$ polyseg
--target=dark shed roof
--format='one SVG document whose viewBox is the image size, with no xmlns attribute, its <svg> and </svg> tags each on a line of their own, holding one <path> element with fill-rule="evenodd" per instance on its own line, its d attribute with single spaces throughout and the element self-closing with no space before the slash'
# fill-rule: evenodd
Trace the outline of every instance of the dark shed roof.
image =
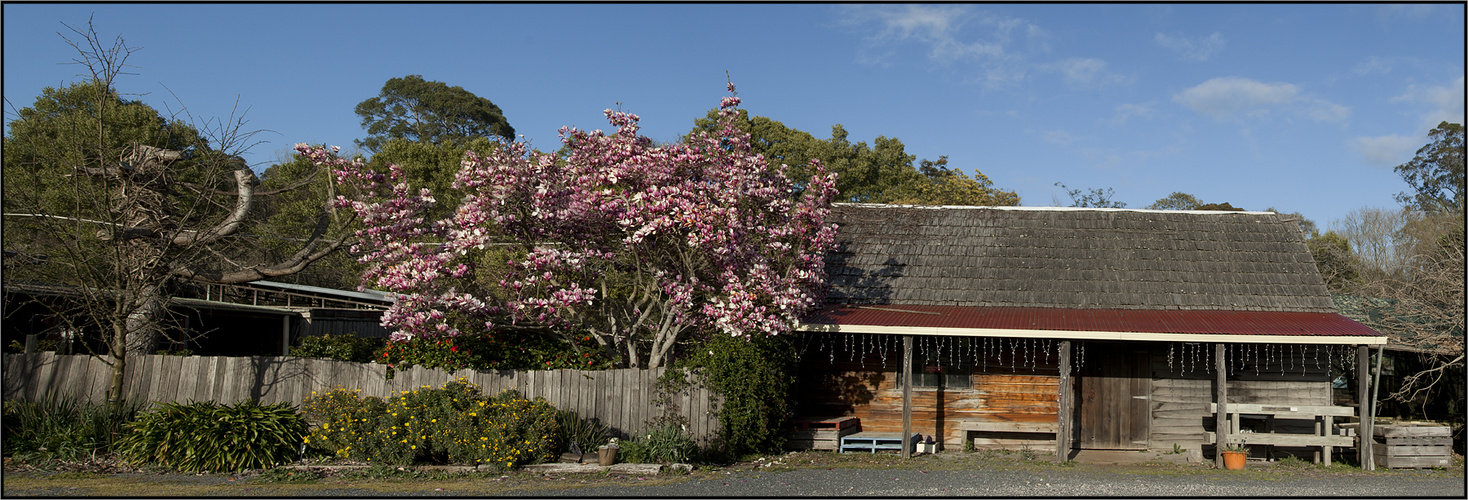
<svg viewBox="0 0 1468 500">
<path fill-rule="evenodd" d="M 1000 207 L 924 207 L 838 203 L 831 217 L 840 226 L 837 247 L 826 257 L 831 304 L 903 304 L 908 305 L 1090 309 L 1211 310 L 1335 313 L 1335 308 L 1295 221 L 1269 212 L 1220 212 Z"/>
</svg>

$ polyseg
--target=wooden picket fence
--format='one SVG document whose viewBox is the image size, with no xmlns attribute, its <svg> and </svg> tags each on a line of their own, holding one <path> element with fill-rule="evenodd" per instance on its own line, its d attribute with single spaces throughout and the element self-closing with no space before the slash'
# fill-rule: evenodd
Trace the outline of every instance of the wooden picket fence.
<svg viewBox="0 0 1468 500">
<path fill-rule="evenodd" d="M 418 367 L 397 371 L 393 379 L 386 379 L 386 365 L 297 357 L 215 357 L 148 355 L 130 358 L 125 377 L 127 399 L 154 402 L 214 401 L 228 405 L 250 398 L 265 404 L 289 402 L 299 405 L 310 395 L 335 389 L 358 390 L 362 396 L 388 397 L 425 386 L 436 388 L 461 377 L 479 386 L 484 395 L 495 395 L 512 388 L 528 398 L 542 397 L 559 409 L 575 411 L 584 418 L 594 418 L 623 435 L 634 435 L 667 410 L 687 419 L 689 433 L 705 444 L 718 431 L 717 395 L 704 387 L 691 387 L 671 397 L 668 409 L 656 405 L 654 385 L 665 369 L 506 371 L 457 370 L 452 372 Z M 40 353 L 4 356 L 3 398 L 37 400 L 50 396 L 62 396 L 102 403 L 110 381 L 111 367 L 102 357 Z"/>
</svg>

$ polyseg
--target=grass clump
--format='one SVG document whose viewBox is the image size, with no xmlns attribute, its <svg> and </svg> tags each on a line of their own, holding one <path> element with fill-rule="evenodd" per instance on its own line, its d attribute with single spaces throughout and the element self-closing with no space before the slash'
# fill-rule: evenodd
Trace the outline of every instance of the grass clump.
<svg viewBox="0 0 1468 500">
<path fill-rule="evenodd" d="M 9 400 L 3 402 L 3 450 L 4 456 L 15 456 L 29 461 L 74 460 L 111 453 L 124 431 L 125 424 L 133 420 L 142 408 L 143 404 L 130 401 L 115 405 L 97 404 L 73 398 L 52 396 L 39 401 Z"/>
<path fill-rule="evenodd" d="M 157 409 L 143 414 L 127 425 L 127 432 L 117 445 L 117 451 L 126 460 L 136 465 L 155 464 L 190 472 L 209 471 L 214 472 L 269 468 L 279 464 L 291 462 L 298 457 L 298 449 L 308 429 L 306 422 L 290 402 L 262 406 L 252 399 L 232 405 L 223 405 L 210 401 L 185 404 L 161 403 Z"/>
</svg>

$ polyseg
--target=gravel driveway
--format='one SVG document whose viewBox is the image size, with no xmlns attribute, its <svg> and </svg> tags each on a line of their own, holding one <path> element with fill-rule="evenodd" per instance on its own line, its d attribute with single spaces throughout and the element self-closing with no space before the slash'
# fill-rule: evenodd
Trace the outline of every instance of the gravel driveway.
<svg viewBox="0 0 1468 500">
<path fill-rule="evenodd" d="M 540 474 L 532 472 L 457 474 L 414 474 L 407 477 L 375 478 L 345 475 L 327 476 L 305 481 L 273 482 L 257 474 L 200 475 L 169 473 L 48 472 L 6 468 L 3 496 L 183 496 L 364 497 L 408 496 L 653 497 L 857 497 L 861 496 L 1066 497 L 1432 497 L 1465 498 L 1463 462 L 1445 470 L 1383 470 L 1371 472 L 1341 467 L 1251 465 L 1243 471 L 1218 470 L 1204 464 L 1146 463 L 1105 464 L 1068 462 L 1061 464 L 1009 455 L 943 454 L 904 460 L 896 456 L 802 452 L 719 468 L 703 468 L 687 475 Z"/>
<path fill-rule="evenodd" d="M 1043 473 L 1021 470 L 941 470 L 935 471 L 866 469 L 798 470 L 776 473 L 731 473 L 725 477 L 672 484 L 645 486 L 620 484 L 540 493 L 599 497 L 610 496 L 713 497 L 726 496 L 787 497 L 800 496 L 998 496 L 1007 497 L 1040 496 L 1194 497 L 1198 496 L 1329 497 L 1354 496 L 1387 497 L 1465 497 L 1464 477 L 1460 474 L 1397 472 L 1352 476 L 1329 475 L 1247 474 L 1201 469 L 1191 473 L 1172 472 L 1157 474 L 1127 472 L 1107 473 L 1104 468 L 1093 470 L 1056 469 Z"/>
</svg>

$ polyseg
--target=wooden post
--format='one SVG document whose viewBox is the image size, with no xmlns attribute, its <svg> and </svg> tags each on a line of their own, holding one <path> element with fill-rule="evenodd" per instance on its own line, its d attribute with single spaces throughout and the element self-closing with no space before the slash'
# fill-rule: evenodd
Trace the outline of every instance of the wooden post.
<svg viewBox="0 0 1468 500">
<path fill-rule="evenodd" d="M 1059 350 L 1059 408 L 1058 413 L 1057 448 L 1056 453 L 1058 461 L 1066 461 L 1071 447 L 1072 399 L 1071 354 L 1071 342 L 1067 340 L 1061 340 Z M 964 439 L 968 439 L 967 434 Z"/>
<path fill-rule="evenodd" d="M 1370 377 L 1369 348 L 1365 345 L 1359 345 L 1357 349 L 1357 378 L 1358 400 L 1358 444 L 1357 449 L 1359 461 L 1363 470 L 1374 470 L 1374 460 L 1372 446 L 1373 441 L 1370 393 Z"/>
<path fill-rule="evenodd" d="M 1216 342 L 1215 349 L 1216 393 L 1215 433 L 1216 437 L 1215 452 L 1215 465 L 1223 468 L 1223 456 L 1221 452 L 1225 449 L 1230 440 L 1230 425 L 1227 419 L 1228 412 L 1227 407 L 1227 379 L 1226 344 Z"/>
<path fill-rule="evenodd" d="M 281 338 L 282 346 L 280 356 L 288 356 L 290 348 L 290 325 L 291 321 L 289 315 L 282 315 L 282 325 Z"/>
<path fill-rule="evenodd" d="M 912 379 L 913 374 L 912 365 L 912 336 L 907 334 L 903 337 L 902 390 L 903 405 L 902 410 L 902 430 L 901 439 L 903 444 L 901 457 L 909 459 L 912 455 L 912 447 L 910 441 L 910 437 L 912 433 Z"/>
</svg>

